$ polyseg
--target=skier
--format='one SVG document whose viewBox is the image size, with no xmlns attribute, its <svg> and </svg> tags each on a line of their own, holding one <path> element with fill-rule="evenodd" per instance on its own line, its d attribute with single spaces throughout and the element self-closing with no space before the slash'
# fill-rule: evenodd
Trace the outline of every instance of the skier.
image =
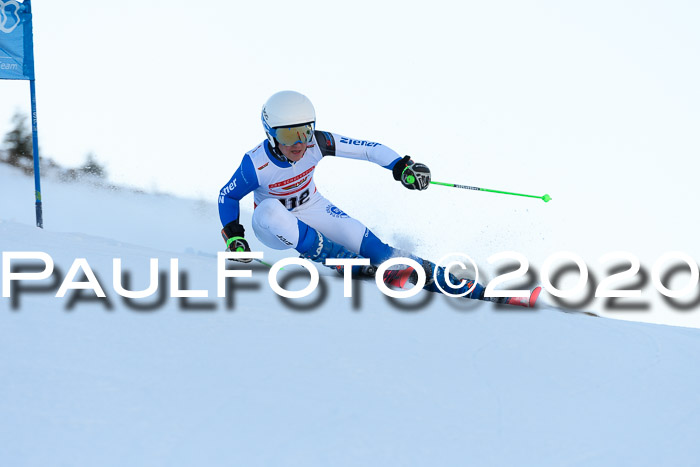
<svg viewBox="0 0 700 467">
<path fill-rule="evenodd" d="M 271 96 L 262 108 L 261 118 L 267 139 L 243 156 L 242 162 L 219 194 L 219 214 L 223 226 L 222 235 L 229 251 L 250 251 L 244 228 L 239 222 L 239 200 L 254 191 L 254 209 L 252 224 L 256 237 L 267 247 L 280 250 L 293 248 L 304 258 L 323 264 L 327 258 L 369 258 L 372 265 L 376 266 L 393 257 L 408 257 L 421 264 L 426 274 L 425 290 L 439 292 L 436 281 L 445 289 L 445 269 L 429 261 L 396 249 L 383 242 L 359 221 L 347 215 L 317 191 L 313 177 L 316 166 L 323 157 L 334 156 L 371 161 L 391 171 L 394 179 L 410 190 L 426 190 L 430 185 L 431 173 L 426 165 L 412 161 L 409 156 L 402 157 L 392 149 L 379 143 L 354 139 L 315 129 L 315 109 L 307 97 L 295 91 L 281 91 Z M 460 288 L 450 287 L 450 293 L 461 294 L 474 287 L 466 297 L 514 305 L 533 306 L 540 289 L 534 291 L 530 298 L 485 298 L 483 285 L 466 280 Z M 407 280 L 415 284 L 418 278 L 412 267 L 399 271 L 388 271 L 384 278 L 387 283 L 403 286 Z M 371 274 L 376 267 L 363 268 L 353 267 L 353 273 Z M 453 285 L 460 282 L 448 274 Z M 251 259 L 240 259 L 242 263 Z"/>
</svg>

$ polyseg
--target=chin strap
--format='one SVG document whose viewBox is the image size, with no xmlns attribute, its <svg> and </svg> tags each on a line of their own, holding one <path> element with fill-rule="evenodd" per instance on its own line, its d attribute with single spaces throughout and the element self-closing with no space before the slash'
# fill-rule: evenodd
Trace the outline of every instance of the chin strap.
<svg viewBox="0 0 700 467">
<path fill-rule="evenodd" d="M 277 146 L 278 142 L 274 147 L 268 140 L 268 144 L 269 144 L 271 148 L 271 151 L 270 151 L 275 158 L 282 162 L 286 162 L 292 165 L 295 163 L 282 154 L 280 150 L 279 150 Z"/>
</svg>

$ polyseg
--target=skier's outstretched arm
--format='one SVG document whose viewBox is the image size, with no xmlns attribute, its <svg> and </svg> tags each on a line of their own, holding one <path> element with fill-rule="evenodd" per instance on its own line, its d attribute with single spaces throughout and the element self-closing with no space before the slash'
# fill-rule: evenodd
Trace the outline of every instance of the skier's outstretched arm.
<svg viewBox="0 0 700 467">
<path fill-rule="evenodd" d="M 229 181 L 220 191 L 218 204 L 220 218 L 223 228 L 221 232 L 229 251 L 250 251 L 250 247 L 245 239 L 245 228 L 239 223 L 240 213 L 240 200 L 258 187 L 259 183 L 251 158 L 246 154 L 243 158 L 242 162 Z M 250 262 L 250 259 L 245 260 L 241 259 L 242 262 Z"/>
<path fill-rule="evenodd" d="M 399 181 L 408 189 L 424 190 L 428 188 L 430 180 L 430 169 L 422 163 L 414 163 L 409 156 L 402 157 L 394 150 L 379 143 L 362 140 L 358 140 L 325 131 L 315 131 L 316 142 L 324 156 L 335 156 L 361 160 L 366 160 L 377 164 L 392 171 L 395 180 Z"/>
</svg>

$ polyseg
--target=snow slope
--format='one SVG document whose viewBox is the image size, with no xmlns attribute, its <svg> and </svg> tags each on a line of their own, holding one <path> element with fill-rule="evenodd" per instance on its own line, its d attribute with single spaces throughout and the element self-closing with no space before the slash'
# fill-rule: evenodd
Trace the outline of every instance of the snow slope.
<svg viewBox="0 0 700 467">
<path fill-rule="evenodd" d="M 20 292 L 18 305 L 3 297 L 0 306 L 0 464 L 16 466 L 449 465 L 628 466 L 699 465 L 700 410 L 700 330 L 603 319 L 563 313 L 550 306 L 534 311 L 497 309 L 491 305 L 424 294 L 397 304 L 384 297 L 371 282 L 356 283 L 353 298 L 343 298 L 341 278 L 321 272 L 325 291 L 295 302 L 283 301 L 268 288 L 265 269 L 254 268 L 252 279 L 236 279 L 231 301 L 216 298 L 216 252 L 220 247 L 215 206 L 198 201 L 47 182 L 53 196 L 46 203 L 46 230 L 35 229 L 31 212 L 6 195 L 25 180 L 4 166 L 0 170 L 2 192 L 0 240 L 2 251 L 45 251 L 56 262 L 57 276 L 41 283 L 54 291 Z M 189 289 L 208 289 L 209 298 L 166 300 L 147 309 L 136 309 L 116 295 L 112 286 L 112 258 L 122 258 L 124 269 L 133 273 L 133 288 L 146 288 L 148 258 L 156 258 L 167 281 L 169 258 L 178 258 Z M 109 300 L 92 300 L 90 291 L 69 292 L 63 300 L 53 294 L 75 258 L 87 258 Z M 301 288 L 307 283 L 304 278 L 292 278 L 288 288 Z M 157 296 L 142 301 L 153 306 Z"/>
</svg>

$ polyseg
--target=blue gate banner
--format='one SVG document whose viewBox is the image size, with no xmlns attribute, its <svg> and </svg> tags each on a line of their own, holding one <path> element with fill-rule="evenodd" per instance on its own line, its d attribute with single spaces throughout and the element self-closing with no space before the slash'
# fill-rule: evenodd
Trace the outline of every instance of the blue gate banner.
<svg viewBox="0 0 700 467">
<path fill-rule="evenodd" d="M 25 0 L 21 3 L 16 0 L 0 0 L 0 79 L 29 80 L 34 80 L 34 65 L 31 8 L 30 0 Z"/>
</svg>

